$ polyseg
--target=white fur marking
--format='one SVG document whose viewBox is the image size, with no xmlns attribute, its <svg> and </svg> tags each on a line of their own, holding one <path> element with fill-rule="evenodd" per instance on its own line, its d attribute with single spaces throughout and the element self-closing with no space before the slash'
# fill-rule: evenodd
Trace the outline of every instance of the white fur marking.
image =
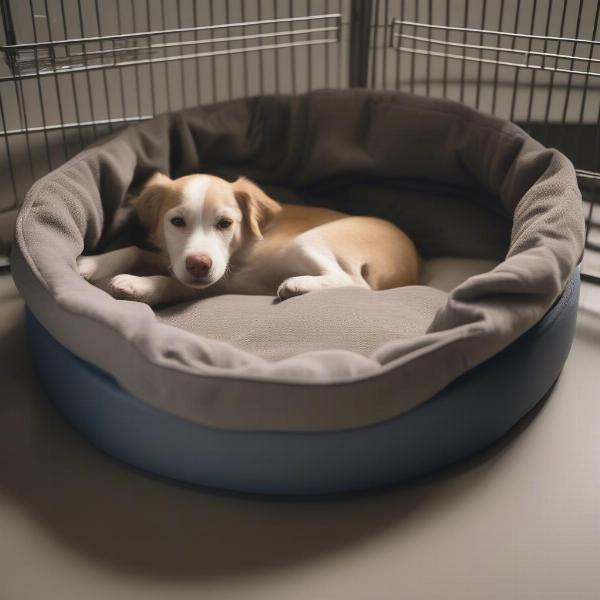
<svg viewBox="0 0 600 600">
<path fill-rule="evenodd" d="M 183 200 L 183 204 L 195 211 L 193 212 L 199 211 L 200 216 L 202 213 L 206 194 L 211 182 L 210 176 L 200 175 L 193 178 L 182 190 Z"/>
</svg>

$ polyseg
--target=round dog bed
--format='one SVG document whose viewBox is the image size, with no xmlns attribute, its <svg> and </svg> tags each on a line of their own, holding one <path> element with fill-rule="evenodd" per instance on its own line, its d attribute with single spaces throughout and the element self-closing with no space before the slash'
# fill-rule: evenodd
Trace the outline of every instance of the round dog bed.
<svg viewBox="0 0 600 600">
<path fill-rule="evenodd" d="M 396 94 L 352 90 L 245 99 L 166 115 L 125 130 L 92 147 L 36 183 L 29 193 L 18 218 L 12 264 L 15 281 L 30 308 L 29 327 L 33 360 L 50 397 L 89 439 L 111 454 L 141 468 L 184 481 L 246 491 L 273 493 L 319 493 L 355 489 L 413 477 L 453 462 L 492 443 L 518 421 L 547 393 L 566 359 L 573 334 L 584 229 L 580 197 L 572 164 L 557 151 L 542 147 L 514 125 L 449 102 Z M 448 287 L 424 279 L 421 285 L 379 292 L 350 288 L 316 292 L 281 302 L 262 296 L 223 296 L 156 310 L 136 302 L 116 300 L 78 276 L 76 257 L 134 241 L 135 225 L 126 212 L 127 197 L 157 169 L 178 176 L 192 172 L 208 172 L 228 178 L 246 174 L 279 200 L 334 207 L 347 213 L 379 215 L 395 222 L 410 235 L 427 263 L 446 256 L 492 261 L 491 267 Z"/>
</svg>

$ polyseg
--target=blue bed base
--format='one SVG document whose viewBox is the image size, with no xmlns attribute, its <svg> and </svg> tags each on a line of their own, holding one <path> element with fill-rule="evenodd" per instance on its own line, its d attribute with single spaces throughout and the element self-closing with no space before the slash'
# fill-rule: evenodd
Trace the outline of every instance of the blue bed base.
<svg viewBox="0 0 600 600">
<path fill-rule="evenodd" d="M 577 271 L 569 281 L 561 297 L 539 323 L 499 354 L 460 377 L 430 400 L 411 411 L 391 420 L 362 428 L 322 432 L 231 431 L 208 428 L 153 408 L 122 389 L 113 378 L 73 354 L 54 339 L 28 310 L 27 318 L 30 350 L 34 366 L 48 396 L 75 428 L 97 447 L 124 462 L 153 473 L 192 484 L 252 493 L 298 495 L 333 493 L 374 487 L 415 478 L 466 458 L 494 443 L 524 417 L 547 393 L 559 375 L 570 349 L 574 332 L 579 292 L 579 275 Z"/>
</svg>

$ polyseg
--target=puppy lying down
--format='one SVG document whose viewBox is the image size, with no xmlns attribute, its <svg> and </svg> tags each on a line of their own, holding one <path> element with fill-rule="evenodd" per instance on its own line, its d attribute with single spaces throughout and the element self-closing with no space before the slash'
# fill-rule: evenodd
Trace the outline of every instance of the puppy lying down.
<svg viewBox="0 0 600 600">
<path fill-rule="evenodd" d="M 148 242 L 156 250 L 147 250 L 132 246 L 95 256 L 83 256 L 78 259 L 78 267 L 82 276 L 93 282 L 105 281 L 104 286 L 115 298 L 139 301 L 154 305 L 171 303 L 221 294 L 277 295 L 283 299 L 321 289 L 349 286 L 378 290 L 417 284 L 419 277 L 419 260 L 413 243 L 400 229 L 385 220 L 369 217 L 351 216 L 324 208 L 289 205 L 276 202 L 248 179 L 240 178 L 231 183 L 214 176 L 197 174 L 173 180 L 158 172 L 147 183 L 133 205 L 141 223 L 148 233 Z"/>
</svg>

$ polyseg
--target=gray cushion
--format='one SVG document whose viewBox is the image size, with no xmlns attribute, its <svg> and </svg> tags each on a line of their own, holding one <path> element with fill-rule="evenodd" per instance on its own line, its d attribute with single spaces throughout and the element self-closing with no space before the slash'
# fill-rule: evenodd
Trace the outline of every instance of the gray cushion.
<svg viewBox="0 0 600 600">
<path fill-rule="evenodd" d="M 159 320 L 206 337 L 231 343 L 235 346 L 271 361 L 287 358 L 309 351 L 343 349 L 358 353 L 367 357 L 385 343 L 398 339 L 414 337 L 425 333 L 436 312 L 446 301 L 446 293 L 424 286 L 412 286 L 404 288 L 376 292 L 362 289 L 342 288 L 291 298 L 283 302 L 268 296 L 227 295 L 165 308 L 158 312 Z"/>
<path fill-rule="evenodd" d="M 357 427 L 391 418 L 424 402 L 458 376 L 498 352 L 537 322 L 555 301 L 582 254 L 584 230 L 581 201 L 572 164 L 557 151 L 544 148 L 516 126 L 450 102 L 392 93 L 351 90 L 246 99 L 166 115 L 120 132 L 90 148 L 34 184 L 18 217 L 13 269 L 16 282 L 37 318 L 63 345 L 114 376 L 124 388 L 151 405 L 205 425 L 233 429 L 318 430 Z M 173 177 L 198 170 L 228 176 L 244 174 L 264 185 L 287 189 L 297 201 L 334 206 L 352 213 L 379 214 L 406 228 L 425 257 L 454 256 L 501 260 L 493 270 L 469 278 L 444 297 L 439 292 L 416 288 L 380 293 L 348 289 L 324 291 L 273 308 L 265 298 L 249 298 L 243 303 L 255 315 L 244 321 L 228 298 L 194 309 L 157 317 L 149 306 L 114 299 L 81 279 L 76 270 L 76 256 L 102 247 L 128 194 L 155 170 L 169 171 Z M 386 316 L 378 322 L 379 332 L 335 333 L 334 306 L 340 306 L 340 324 L 351 324 L 350 313 L 365 306 Z M 255 334 L 268 328 L 271 341 L 282 335 L 284 325 L 289 328 L 288 349 L 272 349 Z M 217 329 L 204 328 L 201 321 L 226 308 L 230 316 Z M 284 317 L 295 305 L 312 331 Z M 205 337 L 204 332 L 217 337 L 227 322 L 233 328 L 226 342 Z M 260 312 L 279 315 L 276 321 L 261 324 Z M 197 333 L 184 329 L 192 321 Z"/>
<path fill-rule="evenodd" d="M 421 285 L 377 292 L 360 289 L 343 288 L 292 298 L 283 302 L 269 296 L 227 295 L 179 304 L 157 310 L 157 317 L 163 322 L 209 338 L 231 343 L 236 347 L 272 361 L 315 350 L 346 349 L 368 357 L 382 345 L 395 339 L 408 338 L 424 334 L 437 311 L 447 300 L 447 292 L 472 276 L 483 273 L 495 267 L 497 261 L 457 258 L 440 258 L 423 261 Z"/>
</svg>

